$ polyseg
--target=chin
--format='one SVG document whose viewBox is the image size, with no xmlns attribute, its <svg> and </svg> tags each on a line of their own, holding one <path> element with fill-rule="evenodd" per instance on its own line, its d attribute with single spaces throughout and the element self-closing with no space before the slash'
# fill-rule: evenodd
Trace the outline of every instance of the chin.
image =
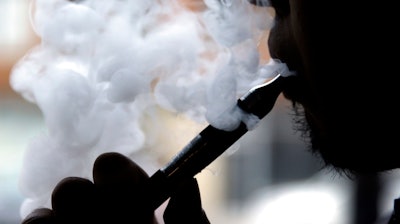
<svg viewBox="0 0 400 224">
<path fill-rule="evenodd" d="M 393 146 L 375 142 L 367 137 L 359 136 L 361 137 L 347 136 L 343 135 L 339 136 L 330 137 L 318 135 L 316 130 L 309 131 L 310 141 L 310 145 L 312 152 L 321 158 L 325 167 L 330 167 L 336 171 L 348 174 L 364 174 L 388 171 L 399 168 L 400 166 L 400 161 L 396 153 L 392 150 Z"/>
<path fill-rule="evenodd" d="M 302 105 L 297 102 L 293 102 L 295 115 L 293 119 L 296 131 L 302 133 L 303 140 L 308 146 L 309 151 L 314 155 L 320 159 L 322 168 L 331 170 L 337 173 L 348 176 L 389 171 L 400 168 L 400 161 L 394 148 L 391 141 L 383 142 L 376 138 L 370 134 L 364 134 L 367 132 L 359 128 L 355 128 L 348 124 L 348 121 L 342 122 L 336 120 L 336 126 L 328 131 L 306 110 L 303 109 Z M 337 128 L 341 126 L 344 128 Z"/>
</svg>

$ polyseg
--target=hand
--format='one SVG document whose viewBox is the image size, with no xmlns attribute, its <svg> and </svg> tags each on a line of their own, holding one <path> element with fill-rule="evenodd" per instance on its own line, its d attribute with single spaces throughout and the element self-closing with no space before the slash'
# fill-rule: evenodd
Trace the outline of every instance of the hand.
<svg viewBox="0 0 400 224">
<path fill-rule="evenodd" d="M 143 206 L 146 196 L 140 188 L 149 177 L 144 170 L 131 160 L 123 155 L 116 153 L 106 153 L 99 156 L 94 163 L 93 172 L 93 182 L 87 179 L 76 177 L 68 177 L 59 182 L 53 191 L 52 196 L 52 209 L 44 208 L 39 208 L 30 213 L 22 222 L 22 224 L 58 224 L 97 223 L 122 224 L 126 223 L 149 224 L 158 224 L 153 211 Z M 175 194 L 171 196 L 163 216 L 165 224 L 177 224 L 181 223 L 202 224 L 208 224 L 210 223 L 202 207 L 199 189 L 196 179 L 193 178 L 182 185 Z"/>
</svg>

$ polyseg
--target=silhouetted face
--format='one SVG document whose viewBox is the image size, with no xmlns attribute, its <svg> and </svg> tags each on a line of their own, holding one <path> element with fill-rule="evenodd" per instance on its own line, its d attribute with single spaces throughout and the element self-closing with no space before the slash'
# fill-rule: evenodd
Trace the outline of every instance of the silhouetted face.
<svg viewBox="0 0 400 224">
<path fill-rule="evenodd" d="M 275 10 L 275 24 L 271 31 L 268 43 L 271 57 L 279 59 L 287 64 L 290 69 L 297 71 L 297 76 L 291 78 L 284 92 L 285 97 L 293 102 L 297 113 L 295 120 L 296 128 L 302 131 L 310 141 L 310 149 L 319 156 L 329 165 L 341 171 L 360 172 L 382 171 L 400 167 L 400 159 L 396 155 L 399 148 L 395 129 L 399 126 L 398 116 L 394 109 L 398 94 L 395 88 L 389 88 L 397 82 L 393 79 L 398 73 L 396 57 L 392 57 L 389 53 L 394 48 L 398 49 L 398 39 L 393 35 L 396 31 L 396 20 L 388 17 L 393 15 L 375 5 L 350 5 L 355 3 L 343 3 L 339 5 L 331 1 L 309 0 L 270 0 L 270 4 Z"/>
</svg>

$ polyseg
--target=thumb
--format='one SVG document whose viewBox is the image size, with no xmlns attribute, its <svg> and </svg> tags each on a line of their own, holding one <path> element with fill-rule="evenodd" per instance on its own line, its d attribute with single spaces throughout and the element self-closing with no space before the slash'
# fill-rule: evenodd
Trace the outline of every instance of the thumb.
<svg viewBox="0 0 400 224">
<path fill-rule="evenodd" d="M 189 223 L 194 224 L 211 224 L 207 217 L 202 207 L 201 198 L 198 184 L 196 178 L 191 178 L 183 183 L 175 193 L 171 197 L 169 201 L 165 211 L 163 217 L 165 224 L 185 224 Z"/>
</svg>

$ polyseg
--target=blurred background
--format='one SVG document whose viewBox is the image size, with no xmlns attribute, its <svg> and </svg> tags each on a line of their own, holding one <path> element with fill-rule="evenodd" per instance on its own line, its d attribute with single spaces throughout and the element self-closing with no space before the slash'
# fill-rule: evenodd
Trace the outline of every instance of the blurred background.
<svg viewBox="0 0 400 224">
<path fill-rule="evenodd" d="M 274 110 L 262 121 L 256 129 L 248 133 L 230 150 L 198 175 L 204 207 L 212 223 L 253 224 L 269 223 L 276 224 L 373 224 L 384 223 L 393 206 L 393 200 L 400 192 L 398 172 L 393 172 L 382 175 L 368 176 L 350 180 L 329 170 L 321 170 L 321 163 L 309 153 L 299 134 L 294 132 L 292 126 L 290 103 L 280 96 Z M 28 102 L 10 88 L 9 77 L 13 65 L 34 46 L 41 42 L 32 30 L 28 14 L 30 0 L 0 0 L 0 224 L 16 224 L 21 222 L 19 210 L 24 197 L 18 189 L 18 179 L 24 151 L 31 138 L 40 132 L 45 128 L 41 112 L 34 104 Z M 196 7 L 191 0 L 186 0 L 186 4 Z"/>
<path fill-rule="evenodd" d="M 5 224 L 13 224 L 20 223 L 19 208 L 23 199 L 18 188 L 18 177 L 19 171 L 22 161 L 23 152 L 30 138 L 36 134 L 43 126 L 42 116 L 36 106 L 23 100 L 19 95 L 12 91 L 9 84 L 9 75 L 13 65 L 20 58 L 34 45 L 40 42 L 31 29 L 28 14 L 28 5 L 29 1 L 19 0 L 2 0 L 0 3 L 0 223 Z"/>
</svg>

